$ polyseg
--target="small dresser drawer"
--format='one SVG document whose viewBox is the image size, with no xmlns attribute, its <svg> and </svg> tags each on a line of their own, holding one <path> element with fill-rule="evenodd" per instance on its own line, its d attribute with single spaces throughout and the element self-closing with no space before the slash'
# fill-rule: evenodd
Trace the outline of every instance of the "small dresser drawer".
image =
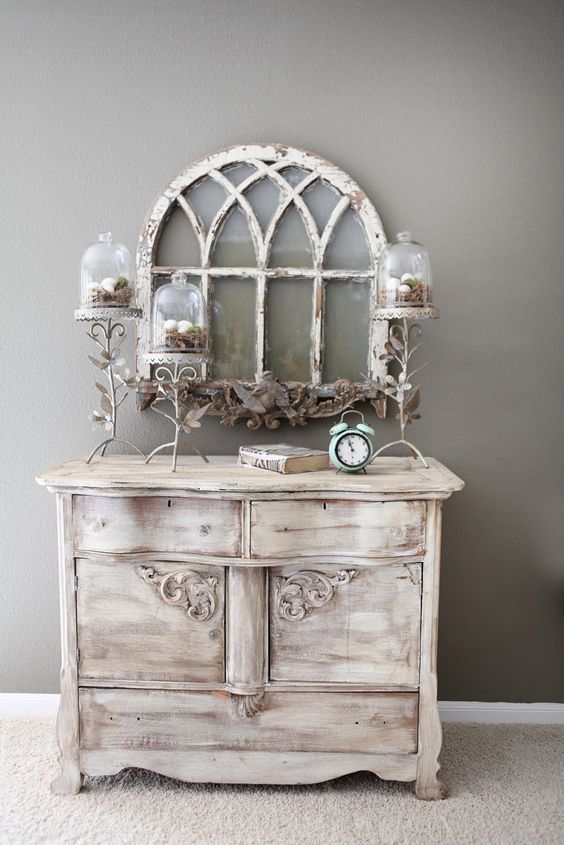
<svg viewBox="0 0 564 845">
<path fill-rule="evenodd" d="M 133 497 L 111 497 L 78 495 L 73 497 L 73 527 L 75 549 L 113 553 L 134 552 L 157 552 L 208 554 L 227 556 L 240 556 L 241 533 L 240 502 L 199 498 Z"/>
<path fill-rule="evenodd" d="M 421 593 L 421 564 L 396 563 L 352 568 L 343 563 L 338 565 L 316 566 L 309 569 L 291 566 L 270 569 L 270 681 L 362 683 L 417 686 L 419 679 Z"/>
<path fill-rule="evenodd" d="M 129 690 L 81 689 L 80 694 L 80 749 L 148 749 L 165 752 L 232 750 L 239 751 L 414 753 L 417 749 L 417 693 L 265 693 L 261 710 L 251 718 L 242 718 L 237 709 L 235 698 L 226 693 Z"/>
<path fill-rule="evenodd" d="M 80 558 L 76 560 L 77 584 L 77 626 L 79 653 L 79 680 L 162 681 L 220 683 L 224 682 L 224 601 L 225 585 L 224 568 L 166 562 L 138 562 Z"/>
<path fill-rule="evenodd" d="M 251 540 L 252 556 L 259 558 L 276 558 L 328 555 L 353 555 L 371 557 L 408 556 L 422 554 L 424 547 L 425 504 L 420 501 L 370 502 L 341 500 L 252 502 Z"/>
</svg>

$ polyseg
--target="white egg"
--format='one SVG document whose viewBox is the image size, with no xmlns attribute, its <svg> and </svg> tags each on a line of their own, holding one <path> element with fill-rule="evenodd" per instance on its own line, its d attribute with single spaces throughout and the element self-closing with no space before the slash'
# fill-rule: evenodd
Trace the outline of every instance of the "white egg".
<svg viewBox="0 0 564 845">
<path fill-rule="evenodd" d="M 164 322 L 164 327 L 165 331 L 170 332 L 176 332 L 178 329 L 178 323 L 177 321 L 173 319 L 169 319 Z"/>
<path fill-rule="evenodd" d="M 399 289 L 400 293 L 408 293 L 412 290 L 409 284 L 400 284 Z"/>
<path fill-rule="evenodd" d="M 105 277 L 100 284 L 101 289 L 106 292 L 111 293 L 115 292 L 115 279 L 111 277 Z"/>
<path fill-rule="evenodd" d="M 407 282 L 413 281 L 413 275 L 408 273 L 406 273 L 401 276 L 401 283 L 403 284 Z"/>
<path fill-rule="evenodd" d="M 193 326 L 192 322 L 185 320 L 183 320 L 178 322 L 178 331 L 181 333 L 188 333 L 188 332 Z"/>
</svg>

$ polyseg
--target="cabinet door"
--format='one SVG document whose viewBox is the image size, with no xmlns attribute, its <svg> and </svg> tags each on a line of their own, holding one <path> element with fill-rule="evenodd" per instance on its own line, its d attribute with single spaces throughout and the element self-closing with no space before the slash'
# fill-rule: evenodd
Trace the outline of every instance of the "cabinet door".
<svg viewBox="0 0 564 845">
<path fill-rule="evenodd" d="M 346 565 L 330 565 L 307 569 L 299 566 L 270 569 L 270 681 L 305 682 L 327 682 L 417 685 L 419 672 L 421 594 L 421 564 L 396 563 L 353 568 Z"/>
<path fill-rule="evenodd" d="M 81 558 L 76 561 L 77 580 L 78 642 L 80 652 L 79 671 L 80 679 L 100 679 L 222 683 L 224 679 L 224 569 L 220 567 L 168 562 L 127 561 Z"/>
</svg>

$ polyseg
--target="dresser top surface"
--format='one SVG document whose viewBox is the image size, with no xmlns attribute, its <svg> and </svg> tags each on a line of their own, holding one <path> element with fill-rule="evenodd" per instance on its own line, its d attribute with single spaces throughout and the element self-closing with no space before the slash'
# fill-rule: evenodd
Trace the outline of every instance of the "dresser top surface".
<svg viewBox="0 0 564 845">
<path fill-rule="evenodd" d="M 89 465 L 85 460 L 69 461 L 38 476 L 38 483 L 53 489 L 140 490 L 184 491 L 230 493 L 289 493 L 293 492 L 318 493 L 396 494 L 447 495 L 462 489 L 464 482 L 434 458 L 427 458 L 430 467 L 426 468 L 416 459 L 387 457 L 377 458 L 367 469 L 366 474 L 337 473 L 334 469 L 313 472 L 286 474 L 250 467 L 239 467 L 235 456 L 209 456 L 209 465 L 196 457 L 180 457 L 175 474 L 170 469 L 170 457 L 159 456 L 146 465 L 141 456 L 113 456 L 94 459 Z"/>
</svg>

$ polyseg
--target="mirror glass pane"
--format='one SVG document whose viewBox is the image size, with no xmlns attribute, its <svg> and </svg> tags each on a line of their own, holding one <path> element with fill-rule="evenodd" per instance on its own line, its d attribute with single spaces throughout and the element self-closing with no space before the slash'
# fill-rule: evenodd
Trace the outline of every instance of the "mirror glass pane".
<svg viewBox="0 0 564 845">
<path fill-rule="evenodd" d="M 271 369 L 280 380 L 309 382 L 311 377 L 312 324 L 313 306 L 313 281 L 309 279 L 279 279 L 269 279 L 267 288 L 266 369 Z"/>
<path fill-rule="evenodd" d="M 370 289 L 369 281 L 351 278 L 342 280 L 332 279 L 325 281 L 325 342 L 323 372 L 323 381 L 328 384 L 342 378 L 357 381 L 361 380 L 361 374 L 366 374 L 368 366 L 369 339 Z"/>
<path fill-rule="evenodd" d="M 305 225 L 301 216 L 293 202 L 287 209 L 279 222 L 272 241 L 269 263 L 269 267 L 313 267 L 313 262 L 310 241 Z"/>
<path fill-rule="evenodd" d="M 212 367 L 212 378 L 217 379 L 239 378 L 253 381 L 256 373 L 255 356 L 255 303 L 256 297 L 254 280 L 235 277 L 214 277 L 213 282 L 211 332 L 213 362 Z"/>
<path fill-rule="evenodd" d="M 237 204 L 229 214 L 217 236 L 212 256 L 212 262 L 215 266 L 238 267 L 256 267 L 256 260 L 255 250 L 246 217 Z"/>
<path fill-rule="evenodd" d="M 247 191 L 245 195 L 252 207 L 264 233 L 280 202 L 281 196 L 280 190 L 267 176 L 255 184 Z"/>
<path fill-rule="evenodd" d="M 206 177 L 198 183 L 187 190 L 184 195 L 186 199 L 199 217 L 205 230 L 208 230 L 215 216 L 223 204 L 227 196 L 225 190 L 216 182 L 208 177 Z"/>
<path fill-rule="evenodd" d="M 304 200 L 312 213 L 318 229 L 319 235 L 321 236 L 325 227 L 334 208 L 342 195 L 325 181 L 320 179 L 307 188 L 302 195 Z"/>
<path fill-rule="evenodd" d="M 222 173 L 231 181 L 233 185 L 237 186 L 251 175 L 256 172 L 256 168 L 250 164 L 246 163 L 241 163 L 239 164 L 231 165 L 223 169 Z"/>
<path fill-rule="evenodd" d="M 344 212 L 336 226 L 325 253 L 324 264 L 324 269 L 340 269 L 367 270 L 371 268 L 371 260 L 367 242 L 363 227 L 356 212 L 350 206 Z"/>
<path fill-rule="evenodd" d="M 162 230 L 162 234 L 158 243 L 155 262 L 156 266 L 195 267 L 200 266 L 200 252 L 197 238 L 185 213 L 178 205 L 174 207 Z"/>
<path fill-rule="evenodd" d="M 311 172 L 298 166 L 289 166 L 282 169 L 279 172 L 289 184 L 291 187 L 295 187 Z"/>
</svg>

